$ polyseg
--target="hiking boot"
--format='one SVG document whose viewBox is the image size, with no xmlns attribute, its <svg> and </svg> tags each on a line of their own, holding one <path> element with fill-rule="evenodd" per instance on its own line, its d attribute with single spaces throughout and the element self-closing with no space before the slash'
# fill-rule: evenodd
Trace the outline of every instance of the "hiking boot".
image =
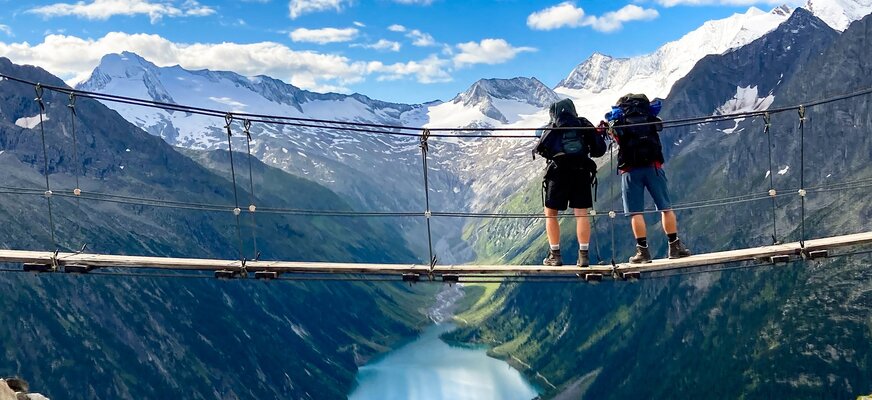
<svg viewBox="0 0 872 400">
<path fill-rule="evenodd" d="M 549 250 L 548 257 L 543 260 L 543 266 L 563 266 L 560 250 Z"/>
<path fill-rule="evenodd" d="M 650 255 L 649 248 L 648 247 L 644 247 L 637 245 L 635 250 L 637 250 L 635 255 L 629 258 L 629 262 L 632 264 L 646 263 L 650 263 L 652 259 Z"/>
<path fill-rule="evenodd" d="M 590 262 L 589 261 L 589 250 L 580 250 L 579 249 L 578 254 L 577 266 L 582 268 L 589 267 Z"/>
<path fill-rule="evenodd" d="M 691 256 L 691 252 L 681 243 L 680 239 L 676 239 L 675 241 L 669 242 L 668 258 L 673 259 L 681 258 Z"/>
</svg>

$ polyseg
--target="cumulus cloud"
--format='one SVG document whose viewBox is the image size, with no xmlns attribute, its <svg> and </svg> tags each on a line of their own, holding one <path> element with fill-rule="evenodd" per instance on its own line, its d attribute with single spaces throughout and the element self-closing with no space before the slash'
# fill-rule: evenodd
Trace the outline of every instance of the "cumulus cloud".
<svg viewBox="0 0 872 400">
<path fill-rule="evenodd" d="M 458 44 L 457 47 L 459 51 L 453 58 L 454 64 L 458 67 L 475 64 L 491 64 L 489 65 L 504 63 L 516 57 L 518 53 L 536 51 L 537 49 L 530 47 L 514 47 L 503 39 L 485 39 L 480 42 L 470 42 Z"/>
<path fill-rule="evenodd" d="M 393 24 L 387 28 L 389 31 L 396 32 L 406 32 L 407 28 L 402 25 L 397 24 Z"/>
<path fill-rule="evenodd" d="M 159 66 L 179 65 L 188 69 L 230 70 L 247 76 L 266 75 L 281 79 L 301 88 L 318 91 L 334 91 L 347 92 L 346 86 L 360 82 L 371 75 L 378 79 L 415 79 L 423 84 L 451 80 L 447 61 L 432 57 L 423 60 L 387 65 L 377 61 L 371 62 L 352 60 L 344 56 L 307 51 L 295 51 L 279 43 L 267 42 L 245 44 L 229 43 L 175 43 L 157 35 L 114 32 L 98 39 L 85 39 L 73 36 L 61 35 L 47 35 L 43 42 L 33 45 L 26 42 L 16 43 L 0 43 L 0 56 L 8 57 L 15 63 L 38 65 L 59 76 L 71 85 L 85 80 L 106 54 L 127 51 L 134 52 Z"/>
<path fill-rule="evenodd" d="M 194 0 L 187 0 L 178 7 L 173 3 L 156 3 L 149 0 L 94 0 L 88 3 L 81 1 L 74 4 L 66 3 L 58 3 L 32 8 L 25 12 L 35 14 L 48 18 L 66 16 L 73 16 L 93 20 L 106 20 L 117 15 L 131 16 L 136 15 L 147 15 L 153 23 L 165 17 L 208 16 L 216 12 L 213 8 L 202 5 Z"/>
<path fill-rule="evenodd" d="M 527 26 L 535 30 L 551 30 L 566 27 L 570 28 L 589 27 L 601 32 L 611 32 L 621 29 L 624 23 L 639 20 L 651 20 L 656 18 L 660 15 L 655 9 L 644 8 L 634 4 L 627 5 L 618 10 L 605 13 L 601 16 L 586 15 L 585 11 L 570 1 L 562 3 L 530 14 L 527 19 Z M 657 0 L 661 1 L 688 1 L 686 0 Z M 704 0 L 688 0 L 692 1 L 706 1 Z"/>
<path fill-rule="evenodd" d="M 419 47 L 428 47 L 437 45 L 436 41 L 430 34 L 422 32 L 419 30 L 415 29 L 410 31 L 405 35 L 412 40 L 412 45 Z"/>
<path fill-rule="evenodd" d="M 425 59 L 418 61 L 411 61 L 404 63 L 397 63 L 389 65 L 385 65 L 380 62 L 371 62 L 368 67 L 371 72 L 377 72 L 381 74 L 376 80 L 383 81 L 396 80 L 401 79 L 407 76 L 415 76 L 418 82 L 423 83 L 430 83 L 447 82 L 452 80 L 450 73 L 448 60 L 442 59 L 435 55 L 431 55 Z"/>
<path fill-rule="evenodd" d="M 758 4 L 765 4 L 775 6 L 785 4 L 798 6 L 804 4 L 806 0 L 655 0 L 655 2 L 661 6 L 670 7 L 681 5 L 701 6 L 702 5 L 717 5 L 740 6 L 746 6 Z"/>
<path fill-rule="evenodd" d="M 329 28 L 313 29 L 299 28 L 289 33 L 289 37 L 296 42 L 305 42 L 323 44 L 352 41 L 358 34 L 360 32 L 354 28 L 346 28 L 342 29 L 336 28 Z"/>
<path fill-rule="evenodd" d="M 587 18 L 587 24 L 597 31 L 604 32 L 611 32 L 616 31 L 622 28 L 624 23 L 634 21 L 647 21 L 655 19 L 660 16 L 657 10 L 652 9 L 648 9 L 635 5 L 627 5 L 616 11 L 608 12 L 599 17 L 593 16 Z"/>
<path fill-rule="evenodd" d="M 384 39 L 379 39 L 376 43 L 366 44 L 354 44 L 350 46 L 354 47 L 358 47 L 377 50 L 383 51 L 387 51 L 398 52 L 401 48 L 401 43 Z"/>
<path fill-rule="evenodd" d="M 295 19 L 302 15 L 315 12 L 329 11 L 330 10 L 341 11 L 345 5 L 351 4 L 352 0 L 290 0 L 289 7 L 290 18 Z"/>
</svg>

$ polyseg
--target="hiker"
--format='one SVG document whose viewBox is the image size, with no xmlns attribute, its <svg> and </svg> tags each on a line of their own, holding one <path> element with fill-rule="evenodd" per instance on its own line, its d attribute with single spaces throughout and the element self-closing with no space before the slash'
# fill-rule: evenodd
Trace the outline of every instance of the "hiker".
<svg viewBox="0 0 872 400">
<path fill-rule="evenodd" d="M 619 99 L 618 103 L 606 117 L 613 126 L 613 135 L 619 146 L 618 153 L 618 167 L 622 180 L 622 192 L 624 212 L 630 215 L 632 230 L 636 240 L 636 254 L 629 259 L 629 263 L 646 263 L 652 260 L 647 240 L 647 229 L 643 215 L 644 207 L 644 194 L 646 190 L 651 195 L 657 210 L 661 212 L 662 226 L 668 238 L 668 258 L 672 259 L 690 256 L 691 252 L 684 246 L 678 236 L 677 220 L 672 208 L 667 187 L 667 178 L 663 168 L 664 160 L 659 134 L 662 129 L 662 120 L 657 117 L 661 107 L 659 99 L 651 103 L 645 94 L 627 94 Z M 627 126 L 636 124 L 648 124 L 640 126 Z"/>
<path fill-rule="evenodd" d="M 534 155 L 539 154 L 548 160 L 543 181 L 543 202 L 546 219 L 546 233 L 550 247 L 548 255 L 543 261 L 544 266 L 563 266 L 560 250 L 560 226 L 557 217 L 559 211 L 567 210 L 567 206 L 573 208 L 576 219 L 576 230 L 579 246 L 577 267 L 589 267 L 590 222 L 587 209 L 593 206 L 591 191 L 592 182 L 595 182 L 596 164 L 590 157 L 600 157 L 607 151 L 604 135 L 597 133 L 593 125 L 586 119 L 577 115 L 573 102 L 567 98 L 552 104 L 549 109 L 550 122 L 541 132 L 539 141 L 534 149 Z M 580 128 L 578 129 L 550 129 L 552 128 Z"/>
</svg>

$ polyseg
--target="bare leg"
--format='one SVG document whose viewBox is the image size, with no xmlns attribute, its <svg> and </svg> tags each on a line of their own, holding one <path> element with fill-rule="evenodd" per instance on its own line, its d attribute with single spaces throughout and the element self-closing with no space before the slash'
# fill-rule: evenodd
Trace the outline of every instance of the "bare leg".
<svg viewBox="0 0 872 400">
<path fill-rule="evenodd" d="M 677 225 L 677 219 L 675 213 L 671 210 L 666 210 L 661 213 L 662 217 L 662 223 L 665 234 L 670 234 L 677 233 L 678 230 Z"/>
<path fill-rule="evenodd" d="M 558 210 L 552 209 L 545 207 L 544 212 L 546 217 L 546 232 L 548 240 L 550 245 L 556 245 L 560 243 L 560 231 L 559 220 L 555 218 L 558 214 Z"/>
<path fill-rule="evenodd" d="M 647 231 L 646 224 L 644 218 L 642 214 L 634 214 L 631 218 L 631 224 L 633 232 L 635 238 L 642 238 L 647 237 Z"/>
<path fill-rule="evenodd" d="M 588 216 L 588 209 L 574 209 L 574 213 L 576 218 L 576 227 L 578 242 L 581 243 L 589 243 L 591 234 L 590 218 Z"/>
</svg>

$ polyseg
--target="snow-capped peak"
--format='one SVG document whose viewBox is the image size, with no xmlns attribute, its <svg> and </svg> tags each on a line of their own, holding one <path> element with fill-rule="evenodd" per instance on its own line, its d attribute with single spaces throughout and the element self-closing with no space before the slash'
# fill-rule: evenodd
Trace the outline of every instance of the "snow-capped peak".
<svg viewBox="0 0 872 400">
<path fill-rule="evenodd" d="M 839 31 L 844 31 L 851 23 L 864 17 L 872 12 L 872 0 L 809 0 L 804 7 L 833 28 Z"/>
<path fill-rule="evenodd" d="M 446 126 L 466 127 L 470 126 L 489 127 L 515 123 L 527 116 L 539 113 L 554 102 L 558 101 L 562 98 L 536 78 L 517 77 L 510 79 L 482 79 L 476 82 L 467 90 L 459 94 L 451 101 L 429 108 L 429 119 L 431 123 L 435 121 Z"/>
<path fill-rule="evenodd" d="M 574 99 L 581 114 L 598 119 L 616 99 L 629 92 L 645 93 L 650 97 L 665 97 L 675 82 L 687 74 L 700 59 L 709 54 L 721 54 L 731 49 L 741 47 L 766 34 L 788 19 L 791 13 L 790 8 L 782 6 L 768 12 L 753 7 L 743 14 L 735 14 L 725 19 L 709 21 L 678 40 L 666 44 L 651 54 L 630 58 L 615 58 L 597 53 L 574 69 L 556 88 L 556 92 Z"/>
<path fill-rule="evenodd" d="M 516 100 L 540 107 L 544 107 L 560 99 L 558 95 L 536 78 L 517 77 L 510 79 L 482 79 L 473 84 L 469 89 L 455 97 L 452 102 L 461 103 L 467 106 L 473 106 L 489 99 L 495 99 Z"/>
</svg>

